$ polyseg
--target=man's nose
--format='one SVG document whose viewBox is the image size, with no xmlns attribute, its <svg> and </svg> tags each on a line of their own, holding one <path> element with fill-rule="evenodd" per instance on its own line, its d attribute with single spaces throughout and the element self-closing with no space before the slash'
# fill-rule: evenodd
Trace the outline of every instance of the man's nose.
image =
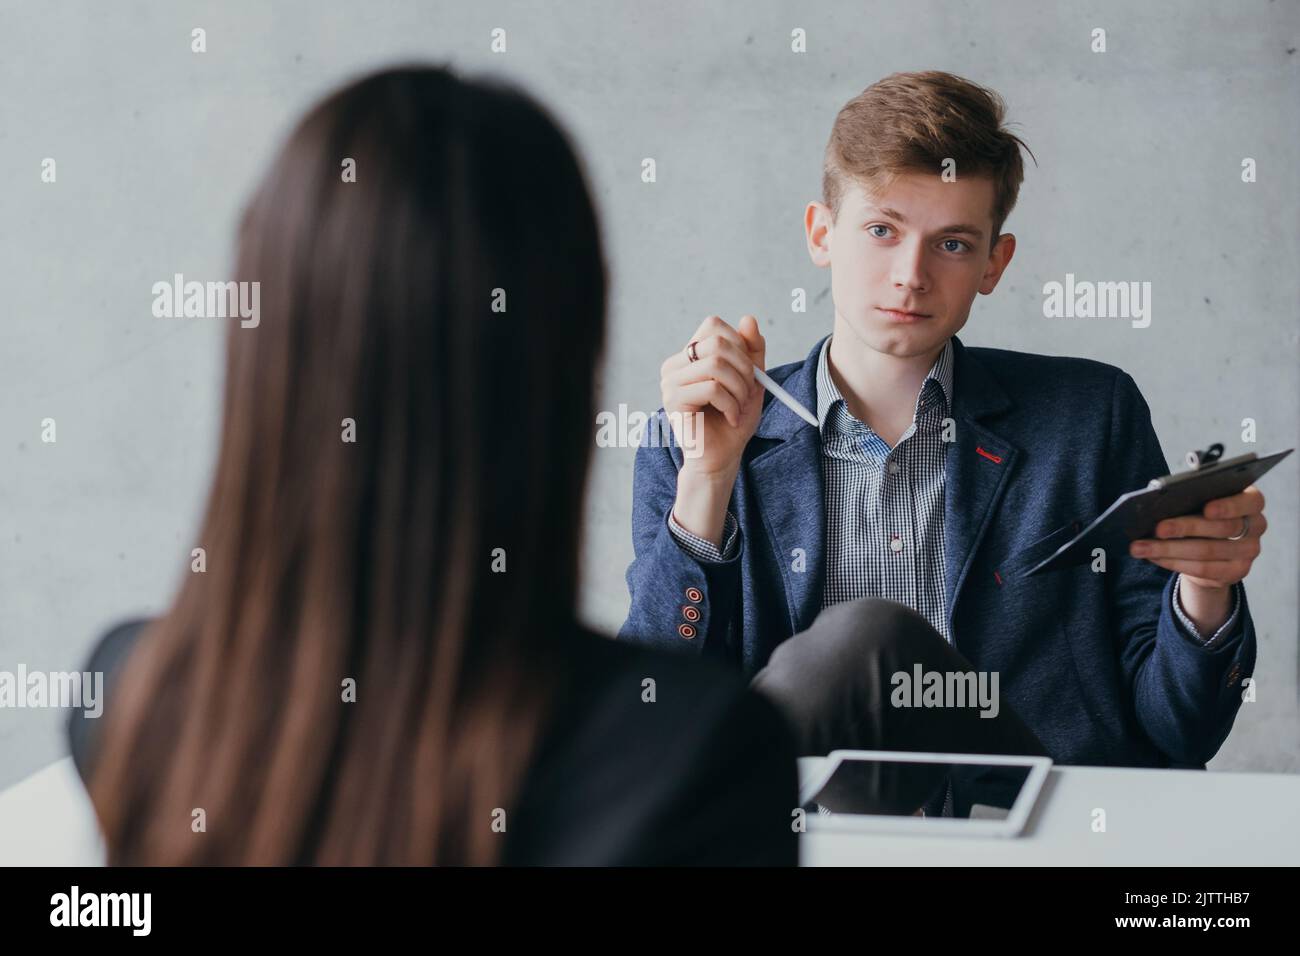
<svg viewBox="0 0 1300 956">
<path fill-rule="evenodd" d="M 928 276 L 924 250 L 921 243 L 901 244 L 896 248 L 892 266 L 892 281 L 896 288 L 917 292 L 924 292 L 928 287 Z"/>
</svg>

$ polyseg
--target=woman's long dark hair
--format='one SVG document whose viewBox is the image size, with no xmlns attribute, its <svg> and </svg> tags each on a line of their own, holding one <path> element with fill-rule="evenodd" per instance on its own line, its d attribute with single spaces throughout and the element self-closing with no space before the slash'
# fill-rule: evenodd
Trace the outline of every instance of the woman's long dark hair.
<svg viewBox="0 0 1300 956">
<path fill-rule="evenodd" d="M 565 648 L 575 632 L 579 531 L 593 420 L 593 371 L 603 351 L 606 276 L 595 213 L 579 162 L 566 137 L 538 104 L 506 85 L 461 79 L 440 68 L 410 67 L 373 74 L 330 95 L 302 119 L 246 208 L 238 234 L 237 280 L 260 283 L 261 323 L 252 329 L 230 320 L 219 456 L 197 546 L 206 549 L 206 572 L 188 574 L 169 611 L 144 633 L 111 701 L 90 790 L 113 864 L 409 864 L 494 862 L 509 831 L 509 812 L 563 685 Z"/>
</svg>

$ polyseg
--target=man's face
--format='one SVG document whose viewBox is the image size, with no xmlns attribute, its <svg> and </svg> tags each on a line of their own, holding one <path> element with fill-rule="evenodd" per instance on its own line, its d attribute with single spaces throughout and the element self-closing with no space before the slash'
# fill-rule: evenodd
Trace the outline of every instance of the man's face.
<svg viewBox="0 0 1300 956">
<path fill-rule="evenodd" d="M 994 193 L 992 179 L 974 176 L 945 183 L 938 175 L 904 171 L 885 191 L 872 195 L 855 182 L 846 189 L 837 219 L 832 223 L 830 210 L 820 202 L 810 203 L 804 216 L 809 250 L 815 265 L 831 267 L 836 332 L 845 331 L 875 351 L 901 358 L 931 353 L 965 325 L 975 293 L 991 293 L 1014 252 L 1015 237 L 1003 234 L 990 252 Z"/>
</svg>

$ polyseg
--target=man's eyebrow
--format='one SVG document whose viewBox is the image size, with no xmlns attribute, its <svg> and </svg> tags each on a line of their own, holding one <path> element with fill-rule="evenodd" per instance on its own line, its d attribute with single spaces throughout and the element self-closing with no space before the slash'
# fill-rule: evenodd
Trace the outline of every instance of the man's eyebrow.
<svg viewBox="0 0 1300 956">
<path fill-rule="evenodd" d="M 977 239 L 983 238 L 984 234 L 983 230 L 973 224 L 957 223 L 943 227 L 935 232 L 944 233 L 952 233 L 969 235 Z M 888 207 L 875 207 L 867 206 L 868 211 L 874 210 L 885 217 L 892 219 L 900 223 L 906 224 L 907 220 L 905 216 L 895 209 Z"/>
</svg>

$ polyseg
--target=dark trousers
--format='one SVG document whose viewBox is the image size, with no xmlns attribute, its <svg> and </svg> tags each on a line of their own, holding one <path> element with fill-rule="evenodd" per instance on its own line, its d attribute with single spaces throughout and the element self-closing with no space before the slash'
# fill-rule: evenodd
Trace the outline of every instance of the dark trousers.
<svg viewBox="0 0 1300 956">
<path fill-rule="evenodd" d="M 794 729 L 801 756 L 820 756 L 837 749 L 924 751 L 972 754 L 1048 755 L 1041 742 L 1004 700 L 998 699 L 995 716 L 982 716 L 980 706 L 952 706 L 950 701 L 940 706 L 897 706 L 891 700 L 901 683 L 895 675 L 904 674 L 913 685 L 918 663 L 922 673 L 973 674 L 976 668 L 952 646 L 916 611 L 896 602 L 878 598 L 865 598 L 826 607 L 808 630 L 792 636 L 777 647 L 766 666 L 753 678 L 752 687 L 770 698 L 783 711 Z"/>
</svg>

